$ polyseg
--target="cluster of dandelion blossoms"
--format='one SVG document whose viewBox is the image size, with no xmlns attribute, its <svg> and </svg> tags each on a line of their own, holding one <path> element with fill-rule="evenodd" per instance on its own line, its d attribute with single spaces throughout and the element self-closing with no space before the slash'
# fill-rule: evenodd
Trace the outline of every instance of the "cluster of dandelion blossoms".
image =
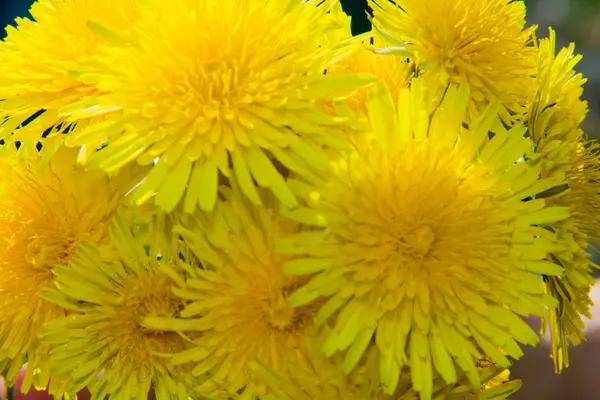
<svg viewBox="0 0 600 400">
<path fill-rule="evenodd" d="M 31 7 L 32 19 L 17 19 L 0 48 L 0 373 L 13 385 L 24 363 L 28 365 L 22 388 L 41 387 L 57 398 L 70 398 L 86 387 L 95 399 L 311 400 L 505 399 L 519 389 L 521 381 L 509 379 L 509 367 L 547 332 L 552 342 L 551 356 L 557 373 L 569 365 L 568 348 L 584 341 L 582 317 L 590 314 L 591 262 L 588 249 L 597 239 L 600 215 L 600 170 L 597 146 L 579 128 L 587 113 L 573 45 L 557 50 L 552 29 L 546 38 L 535 37 L 536 26 L 526 28 L 523 1 L 499 0 L 371 0 L 372 31 L 352 37 L 349 20 L 337 0 L 40 0 Z M 534 314 L 544 319 L 544 332 L 535 332 L 523 319 Z"/>
</svg>

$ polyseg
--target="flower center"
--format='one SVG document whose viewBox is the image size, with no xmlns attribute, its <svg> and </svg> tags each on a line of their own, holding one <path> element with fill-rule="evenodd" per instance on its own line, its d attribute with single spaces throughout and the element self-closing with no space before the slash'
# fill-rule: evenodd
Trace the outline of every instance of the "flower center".
<svg viewBox="0 0 600 400">
<path fill-rule="evenodd" d="M 75 255 L 78 244 L 78 239 L 74 237 L 64 237 L 58 236 L 54 237 L 49 235 L 41 235 L 32 237 L 27 247 L 27 259 L 34 267 L 43 269 L 47 268 L 51 268 L 57 265 L 66 265 L 71 258 Z"/>
<path fill-rule="evenodd" d="M 261 305 L 265 320 L 273 329 L 282 330 L 292 329 L 297 319 L 294 309 L 289 305 L 285 299 L 283 294 L 280 292 L 275 294 L 272 298 L 264 300 Z"/>
<path fill-rule="evenodd" d="M 436 238 L 434 231 L 427 225 L 421 225 L 412 230 L 399 236 L 396 242 L 396 249 L 405 256 L 413 258 L 422 258 L 426 256 L 431 249 Z"/>
<path fill-rule="evenodd" d="M 165 333 L 163 330 L 148 329 L 143 326 L 142 322 L 145 317 L 162 317 L 171 318 L 176 317 L 183 308 L 183 302 L 172 294 L 170 283 L 166 277 L 158 275 L 153 275 L 143 278 L 138 278 L 138 284 L 134 289 L 132 295 L 126 300 L 130 307 L 130 311 L 135 322 L 135 326 L 143 332 L 152 335 L 159 335 Z"/>
</svg>

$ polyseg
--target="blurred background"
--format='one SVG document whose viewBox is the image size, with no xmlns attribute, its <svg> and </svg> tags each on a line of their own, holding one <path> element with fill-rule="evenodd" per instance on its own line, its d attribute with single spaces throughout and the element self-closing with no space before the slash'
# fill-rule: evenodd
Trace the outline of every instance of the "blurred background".
<svg viewBox="0 0 600 400">
<path fill-rule="evenodd" d="M 584 56 L 577 68 L 588 80 L 585 88 L 584 97 L 589 103 L 590 112 L 583 126 L 590 138 L 600 139 L 600 0 L 525 0 L 528 10 L 528 23 L 540 26 L 537 32 L 539 37 L 546 37 L 550 25 L 557 31 L 557 47 L 565 46 L 570 42 L 576 42 L 576 51 Z M 549 352 L 549 345 L 547 341 L 535 349 L 526 348 L 524 358 L 513 367 L 513 377 L 524 379 L 524 387 L 512 399 L 518 400 L 600 400 L 600 306 L 596 306 L 592 312 L 597 318 L 588 323 L 587 330 L 588 343 L 571 350 L 571 367 L 559 376 L 554 375 L 551 361 L 548 356 Z M 0 39 L 5 35 L 4 26 L 13 23 L 15 17 L 29 16 L 28 10 L 33 1 L 29 0 L 0 0 Z M 345 11 L 353 17 L 352 25 L 353 33 L 359 33 L 370 29 L 366 11 L 366 0 L 341 0 Z M 596 303 L 600 305 L 600 286 L 591 293 Z M 538 328 L 540 322 L 532 319 L 531 324 Z M 596 262 L 600 261 L 597 254 L 593 254 Z"/>
</svg>

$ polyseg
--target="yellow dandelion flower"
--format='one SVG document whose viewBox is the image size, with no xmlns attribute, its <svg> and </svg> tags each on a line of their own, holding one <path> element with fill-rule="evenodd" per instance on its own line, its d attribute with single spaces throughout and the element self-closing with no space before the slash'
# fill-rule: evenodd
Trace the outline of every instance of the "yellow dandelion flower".
<svg viewBox="0 0 600 400">
<path fill-rule="evenodd" d="M 368 0 L 374 11 L 373 25 L 394 45 L 402 48 L 413 57 L 417 66 L 429 80 L 438 82 L 443 89 L 450 82 L 469 82 L 473 104 L 477 108 L 494 98 L 498 98 L 505 107 L 514 112 L 519 112 L 531 97 L 534 83 L 532 78 L 535 73 L 536 48 L 531 45 L 535 26 L 525 29 L 525 6 L 522 1 L 502 0 L 428 0 L 418 1 L 400 0 L 393 2 L 385 0 Z M 503 117 L 508 117 L 501 108 Z"/>
<path fill-rule="evenodd" d="M 590 267 L 595 266 L 587 251 L 591 241 L 599 238 L 597 228 L 600 223 L 600 203 L 597 196 L 600 191 L 600 160 L 597 154 L 598 144 L 587 143 L 579 126 L 587 114 L 587 102 L 581 99 L 585 78 L 573 70 L 582 55 L 574 55 L 574 43 L 556 53 L 555 32 L 550 29 L 548 38 L 540 40 L 538 83 L 539 87 L 529 114 L 530 135 L 536 144 L 536 152 L 540 156 L 531 162 L 540 164 L 542 176 L 560 182 L 566 179 L 566 183 L 545 194 L 548 203 L 570 207 L 571 218 L 551 225 L 547 228 L 556 233 L 566 248 L 551 255 L 552 260 L 565 268 L 565 276 L 558 277 L 550 276 L 545 278 L 549 293 L 559 300 L 559 307 L 551 312 L 547 323 L 552 341 L 552 356 L 557 374 L 569 365 L 568 342 L 578 346 L 584 341 L 583 330 L 585 326 L 582 316 L 591 317 L 590 308 L 593 304 L 589 294 L 594 281 L 590 273 Z"/>
<path fill-rule="evenodd" d="M 237 181 L 242 190 L 255 205 L 261 203 L 256 186 L 269 188 L 283 204 L 291 207 L 297 205 L 297 199 L 273 164 L 276 160 L 294 172 L 308 175 L 328 170 L 329 160 L 323 149 L 344 149 L 348 146 L 338 128 L 352 122 L 350 118 L 332 117 L 315 105 L 320 100 L 341 101 L 355 89 L 371 81 L 371 77 L 323 75 L 326 65 L 339 57 L 340 50 L 321 38 L 339 30 L 325 14 L 334 0 L 318 6 L 319 1 L 224 0 L 219 2 L 188 0 L 153 0 L 142 2 L 140 19 L 125 32 L 103 28 L 113 45 L 104 47 L 89 65 L 82 65 L 82 79 L 108 91 L 97 100 L 104 107 L 121 109 L 123 114 L 101 126 L 79 131 L 69 136 L 71 145 L 83 145 L 108 137 L 108 146 L 99 151 L 90 151 L 80 160 L 92 168 L 114 171 L 135 160 L 144 166 L 160 160 L 133 194 L 138 205 L 151 199 L 164 210 L 171 211 L 182 201 L 185 211 L 191 212 L 199 205 L 202 210 L 212 210 L 216 202 L 219 173 Z M 119 37 L 122 44 L 114 43 L 113 37 Z"/>
<path fill-rule="evenodd" d="M 539 171 L 526 163 L 516 163 L 520 157 L 531 152 L 532 142 L 523 136 L 525 128 L 517 125 L 508 131 L 496 130 L 493 139 L 486 140 L 496 117 L 497 105 L 492 104 L 468 129 L 463 127 L 469 95 L 467 86 L 451 86 L 432 116 L 427 111 L 430 107 L 422 80 L 412 79 L 411 86 L 400 94 L 398 115 L 384 111 L 393 108 L 390 92 L 383 88 L 373 95 L 369 108 L 374 133 L 380 140 L 341 161 L 328 182 L 315 190 L 305 189 L 306 204 L 287 214 L 303 224 L 302 232 L 279 243 L 281 252 L 299 255 L 284 266 L 285 273 L 312 277 L 310 282 L 289 297 L 290 304 L 300 307 L 322 297 L 328 299 L 316 316 L 318 326 L 329 320 L 336 325 L 323 346 L 326 356 L 345 350 L 344 371 L 352 371 L 374 338 L 381 355 L 381 380 L 387 394 L 394 392 L 403 366 L 410 366 L 413 387 L 424 400 L 432 397 L 432 378 L 436 370 L 448 384 L 457 382 L 456 365 L 466 373 L 473 386 L 480 386 L 475 363 L 484 355 L 506 368 L 509 363 L 508 357 L 519 358 L 522 354 L 518 343 L 535 344 L 539 339 L 518 315 L 545 315 L 555 301 L 545 293 L 541 278 L 533 274 L 561 275 L 562 268 L 543 259 L 556 247 L 552 234 L 536 226 L 567 218 L 568 208 L 546 207 L 544 200 L 521 201 L 548 188 L 549 183 L 538 179 Z"/>
<path fill-rule="evenodd" d="M 77 76 L 76 65 L 80 58 L 94 54 L 100 40 L 90 27 L 90 19 L 99 18 L 124 27 L 122 21 L 133 19 L 135 0 L 101 0 L 41 0 L 34 3 L 30 11 L 33 19 L 17 18 L 18 27 L 7 26 L 7 37 L 0 44 L 0 116 L 0 139 L 7 143 L 20 142 L 22 153 L 25 157 L 36 150 L 37 143 L 43 143 L 46 151 L 53 152 L 63 143 L 64 131 L 73 131 L 91 123 L 94 119 L 66 118 L 63 114 L 71 107 L 82 108 L 100 91 L 96 86 L 80 81 Z M 101 112 L 111 112 L 106 109 Z"/>
<path fill-rule="evenodd" d="M 195 342 L 196 347 L 173 357 L 174 364 L 195 363 L 193 375 L 209 377 L 206 384 L 197 388 L 200 393 L 211 395 L 213 388 L 223 387 L 234 392 L 243 392 L 242 398 L 250 398 L 262 390 L 253 379 L 246 365 L 257 356 L 278 370 L 287 362 L 306 363 L 305 336 L 311 333 L 315 314 L 314 306 L 293 309 L 284 299 L 306 281 L 302 278 L 284 276 L 283 263 L 290 258 L 274 252 L 274 241 L 282 235 L 296 232 L 297 224 L 278 216 L 276 209 L 256 208 L 237 190 L 222 187 L 221 192 L 225 200 L 219 203 L 213 213 L 193 216 L 182 227 L 176 228 L 204 267 L 190 272 L 186 282 L 171 272 L 176 281 L 174 292 L 190 302 L 181 313 L 182 319 L 148 318 L 143 323 L 156 329 L 170 329 L 203 333 Z M 273 206 L 274 198 L 266 201 Z"/>
<path fill-rule="evenodd" d="M 310 347 L 313 351 L 310 367 L 288 364 L 283 373 L 274 370 L 260 361 L 255 361 L 250 364 L 253 373 L 270 388 L 268 393 L 257 398 L 261 400 L 419 400 L 419 395 L 411 388 L 410 379 L 403 378 L 392 395 L 385 394 L 379 382 L 378 353 L 372 349 L 368 352 L 364 360 L 352 374 L 346 375 L 341 372 L 337 364 L 314 351 L 315 342 Z M 434 383 L 434 398 L 447 400 L 486 399 L 502 400 L 520 389 L 522 383 L 518 380 L 508 381 L 507 374 L 492 363 L 482 364 L 477 369 L 483 386 L 474 388 L 463 377 L 458 384 L 448 385 L 438 376 Z"/>
<path fill-rule="evenodd" d="M 146 328 L 141 322 L 148 316 L 163 317 L 175 317 L 184 306 L 183 300 L 172 293 L 170 278 L 159 270 L 160 264 L 182 269 L 185 261 L 180 258 L 176 242 L 169 248 L 152 246 L 146 251 L 145 243 L 136 240 L 124 218 L 116 217 L 110 227 L 111 247 L 102 247 L 90 242 L 81 242 L 76 255 L 67 266 L 55 268 L 55 289 L 45 291 L 44 296 L 59 306 L 71 310 L 71 315 L 48 322 L 42 340 L 53 348 L 50 355 L 53 376 L 65 377 L 59 385 L 50 389 L 60 393 L 68 389 L 77 391 L 88 386 L 94 399 L 103 399 L 107 396 L 117 399 L 146 399 L 150 390 L 154 390 L 158 399 L 187 400 L 191 379 L 188 368 L 173 365 L 164 355 L 185 350 L 188 346 L 187 341 L 180 334 Z"/>
<path fill-rule="evenodd" d="M 20 163 L 12 159 L 2 159 L 3 178 L 0 184 L 0 272 L 2 278 L 0 285 L 0 358 L 9 363 L 10 369 L 6 379 L 13 384 L 26 357 L 31 365 L 23 388 L 28 388 L 31 384 L 32 373 L 43 363 L 48 348 L 38 341 L 45 322 L 66 314 L 66 310 L 59 306 L 49 303 L 39 295 L 42 290 L 52 285 L 52 274 L 55 266 L 64 265 L 73 257 L 79 241 L 86 240 L 96 243 L 108 242 L 107 223 L 117 208 L 123 193 L 116 182 L 108 179 L 102 174 L 84 172 L 74 167 L 76 152 L 64 148 L 59 151 L 46 168 L 41 168 L 39 157 Z M 40 386 L 47 384 L 47 375 L 41 374 Z"/>
</svg>

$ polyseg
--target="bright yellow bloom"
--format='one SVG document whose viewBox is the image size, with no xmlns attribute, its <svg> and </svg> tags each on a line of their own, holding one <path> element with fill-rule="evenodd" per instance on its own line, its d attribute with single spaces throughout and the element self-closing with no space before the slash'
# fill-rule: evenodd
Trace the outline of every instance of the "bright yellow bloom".
<svg viewBox="0 0 600 400">
<path fill-rule="evenodd" d="M 276 206 L 272 209 L 253 206 L 239 191 L 221 187 L 223 199 L 212 213 L 191 216 L 184 226 L 176 229 L 204 267 L 190 272 L 186 281 L 171 272 L 176 284 L 173 292 L 190 302 L 180 315 L 186 319 L 148 318 L 143 323 L 156 329 L 169 329 L 187 332 L 203 332 L 195 342 L 196 347 L 173 357 L 175 364 L 194 363 L 193 375 L 205 374 L 209 379 L 204 386 L 198 387 L 199 393 L 211 395 L 214 388 L 224 387 L 233 392 L 243 392 L 242 398 L 248 399 L 263 390 L 252 378 L 246 365 L 257 356 L 279 371 L 286 362 L 306 363 L 305 336 L 311 333 L 315 314 L 314 306 L 293 309 L 285 300 L 287 296 L 305 282 L 303 278 L 283 276 L 283 263 L 290 258 L 274 252 L 274 242 L 283 235 L 288 235 L 297 231 L 297 224 L 278 216 L 275 199 L 266 200 L 267 205 Z"/>
<path fill-rule="evenodd" d="M 40 0 L 34 3 L 30 11 L 35 21 L 25 18 L 17 18 L 18 28 L 7 27 L 7 37 L 0 44 L 0 100 L 0 121 L 8 117 L 0 127 L 0 138 L 7 143 L 21 142 L 22 155 L 26 157 L 36 152 L 36 145 L 41 142 L 47 151 L 52 153 L 63 143 L 65 135 L 61 133 L 67 129 L 74 131 L 101 119 L 101 114 L 112 110 L 97 110 L 98 117 L 82 119 L 72 115 L 68 119 L 63 114 L 71 107 L 82 108 L 89 104 L 90 99 L 101 92 L 96 86 L 81 82 L 77 76 L 76 65 L 80 58 L 94 54 L 100 41 L 96 34 L 87 26 L 91 18 L 100 18 L 123 27 L 123 20 L 133 19 L 135 0 Z M 17 129 L 20 125 L 42 109 L 45 111 L 23 127 Z M 47 129 L 47 136 L 41 137 Z"/>
<path fill-rule="evenodd" d="M 65 377 L 62 384 L 50 389 L 60 393 L 68 389 L 78 391 L 88 385 L 94 399 L 103 399 L 107 397 L 124 400 L 145 399 L 153 388 L 158 399 L 187 400 L 191 380 L 189 370 L 173 364 L 163 355 L 186 350 L 187 341 L 177 333 L 151 329 L 141 324 L 145 317 L 175 317 L 184 306 L 184 302 L 171 291 L 171 280 L 158 269 L 161 264 L 182 270 L 184 263 L 174 242 L 173 248 L 152 246 L 147 251 L 145 244 L 136 239 L 124 219 L 117 216 L 110 227 L 111 246 L 100 247 L 90 242 L 81 243 L 76 256 L 65 266 L 54 269 L 56 290 L 47 290 L 44 296 L 56 304 L 70 310 L 69 316 L 51 321 L 47 324 L 43 341 L 52 347 L 50 362 L 54 376 Z M 157 242 L 168 243 L 167 237 Z M 95 378 L 103 370 L 102 377 Z M 157 232 L 159 240 L 162 232 Z"/>
<path fill-rule="evenodd" d="M 593 303 L 588 294 L 594 282 L 589 268 L 595 266 L 587 250 L 591 241 L 599 241 L 598 228 L 600 224 L 600 203 L 597 196 L 600 191 L 600 160 L 597 153 L 598 144 L 587 143 L 579 126 L 587 114 L 587 102 L 581 99 L 585 78 L 573 70 L 582 56 L 574 54 L 574 43 L 556 53 L 555 34 L 551 29 L 548 38 L 540 41 L 538 82 L 539 88 L 529 114 L 530 135 L 536 144 L 536 152 L 540 156 L 531 162 L 540 164 L 542 176 L 560 182 L 566 179 L 567 183 L 544 195 L 549 203 L 569 207 L 572 215 L 568 220 L 558 222 L 548 227 L 565 243 L 565 250 L 551 254 L 552 260 L 566 269 L 563 277 L 546 277 L 548 292 L 560 301 L 558 309 L 552 311 L 547 322 L 552 339 L 552 353 L 556 372 L 560 373 L 563 367 L 569 367 L 568 342 L 578 345 L 584 341 L 583 331 L 585 324 L 581 315 L 591 318 L 590 309 Z"/>
<path fill-rule="evenodd" d="M 533 150 L 531 141 L 523 137 L 525 128 L 517 125 L 509 131 L 496 130 L 493 138 L 487 141 L 488 133 L 496 118 L 497 107 L 492 104 L 468 129 L 463 127 L 469 95 L 468 87 L 451 86 L 432 116 L 427 112 L 431 107 L 421 79 L 412 79 L 411 88 L 401 91 L 397 115 L 385 111 L 393 108 L 391 96 L 383 89 L 369 102 L 369 113 L 377 141 L 342 161 L 328 182 L 314 190 L 305 189 L 306 205 L 289 213 L 290 217 L 304 224 L 299 234 L 280 243 L 280 251 L 299 255 L 283 267 L 287 274 L 312 276 L 310 282 L 293 294 L 289 300 L 295 307 L 305 306 L 321 296 L 328 299 L 317 315 L 318 326 L 329 320 L 335 323 L 335 328 L 326 341 L 323 350 L 327 356 L 345 350 L 344 371 L 350 372 L 374 339 L 381 354 L 381 379 L 386 393 L 394 393 L 403 366 L 411 366 L 412 386 L 424 400 L 432 397 L 432 378 L 436 370 L 448 384 L 457 382 L 456 362 L 475 387 L 480 385 L 475 362 L 485 355 L 504 368 L 509 365 L 508 357 L 519 358 L 522 354 L 518 343 L 535 344 L 539 339 L 518 315 L 545 315 L 555 301 L 545 293 L 541 278 L 533 274 L 561 275 L 563 269 L 543 259 L 556 247 L 553 236 L 537 226 L 567 218 L 568 208 L 546 207 L 544 200 L 521 201 L 548 188 L 548 182 L 538 180 L 538 170 L 516 160 Z"/>
<path fill-rule="evenodd" d="M 40 291 L 52 285 L 53 270 L 56 266 L 65 265 L 74 255 L 78 243 L 83 239 L 96 243 L 104 243 L 108 241 L 107 223 L 117 208 L 122 194 L 117 181 L 111 181 L 102 174 L 85 172 L 74 167 L 77 152 L 62 148 L 46 168 L 42 168 L 39 156 L 20 163 L 13 159 L 1 159 L 3 177 L 0 183 L 0 273 L 1 277 L 0 286 L 0 359 L 9 360 L 11 369 L 7 376 L 9 384 L 13 384 L 25 357 L 29 360 L 31 374 L 42 363 L 47 353 L 47 347 L 38 342 L 44 323 L 65 314 L 66 310 L 59 306 L 49 303 L 40 297 Z M 47 375 L 42 374 L 40 384 L 45 386 Z M 28 389 L 31 377 L 30 373 L 23 387 Z"/>
<path fill-rule="evenodd" d="M 481 109 L 483 104 L 497 97 L 505 107 L 512 111 L 520 111 L 530 98 L 534 83 L 536 49 L 531 44 L 535 26 L 525 29 L 525 6 L 522 1 L 502 0 L 398 0 L 394 2 L 386 0 L 368 0 L 374 11 L 374 27 L 385 35 L 391 45 L 403 47 L 414 59 L 416 64 L 427 79 L 438 82 L 443 89 L 449 82 L 468 82 L 471 86 L 471 96 L 477 109 Z M 509 117 L 504 112 L 502 117 Z"/>
<path fill-rule="evenodd" d="M 253 371 L 270 389 L 268 394 L 257 397 L 261 400 L 419 400 L 419 395 L 411 388 L 410 379 L 403 378 L 397 388 L 391 396 L 384 393 L 379 382 L 378 354 L 371 348 L 364 360 L 352 374 L 346 376 L 339 370 L 338 365 L 313 351 L 310 367 L 289 364 L 283 373 L 279 373 L 259 361 L 253 362 L 250 366 Z M 479 363 L 477 371 L 483 386 L 473 388 L 464 377 L 456 384 L 447 386 L 439 376 L 434 383 L 434 398 L 440 400 L 489 399 L 499 400 L 504 399 L 517 391 L 521 386 L 520 380 L 508 381 L 507 371 L 500 369 L 492 363 Z"/>
<path fill-rule="evenodd" d="M 330 116 L 315 103 L 322 101 L 340 102 L 355 89 L 370 81 L 370 77 L 348 76 L 331 77 L 323 74 L 327 65 L 339 57 L 342 50 L 322 38 L 339 30 L 325 13 L 335 0 L 319 6 L 317 0 L 306 1 L 234 0 L 212 1 L 184 0 L 151 0 L 142 2 L 140 19 L 123 32 L 103 26 L 104 35 L 113 45 L 103 47 L 99 55 L 80 68 L 86 71 L 80 78 L 108 92 L 97 99 L 102 108 L 119 108 L 123 114 L 101 126 L 79 131 L 69 137 L 70 145 L 88 145 L 108 136 L 108 146 L 100 151 L 90 151 L 80 160 L 90 167 L 114 171 L 136 160 L 144 166 L 159 161 L 133 194 L 138 205 L 151 199 L 165 211 L 172 211 L 182 201 L 185 212 L 191 212 L 199 205 L 201 210 L 212 210 L 217 200 L 217 188 L 220 174 L 236 181 L 246 196 L 256 205 L 261 204 L 256 186 L 269 188 L 285 206 L 294 207 L 298 201 L 273 163 L 278 162 L 291 170 L 307 176 L 328 170 L 329 160 L 324 149 L 344 150 L 348 146 L 339 127 L 352 123 L 352 119 Z"/>
</svg>

